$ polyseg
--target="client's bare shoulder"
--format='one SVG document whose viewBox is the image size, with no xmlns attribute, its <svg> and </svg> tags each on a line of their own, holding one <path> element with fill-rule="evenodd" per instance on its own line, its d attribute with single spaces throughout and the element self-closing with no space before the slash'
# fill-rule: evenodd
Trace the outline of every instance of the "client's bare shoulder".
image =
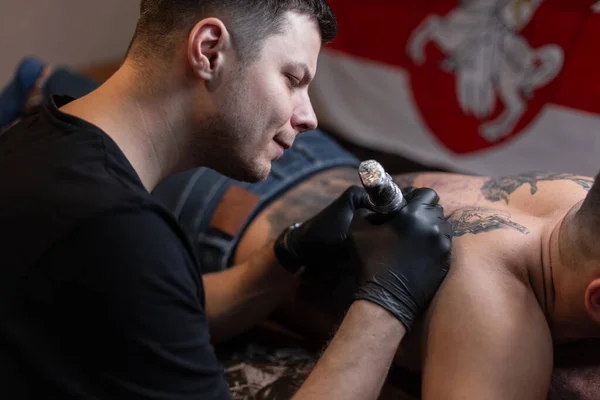
<svg viewBox="0 0 600 400">
<path fill-rule="evenodd" d="M 394 176 L 399 186 L 431 187 L 438 193 L 446 215 L 453 224 L 455 237 L 453 251 L 455 256 L 453 262 L 457 267 L 469 269 L 484 265 L 502 266 L 504 270 L 509 271 L 526 279 L 530 278 L 531 274 L 538 275 L 541 264 L 540 248 L 545 237 L 545 232 L 555 220 L 555 214 L 565 213 L 575 204 L 584 199 L 593 182 L 592 178 L 564 173 L 532 172 L 518 175 L 495 177 L 484 177 L 445 173 L 424 173 Z M 486 259 L 488 263 L 477 262 L 479 258 Z"/>
<path fill-rule="evenodd" d="M 593 178 L 565 173 L 541 172 L 529 172 L 521 174 L 508 176 L 490 177 L 471 176 L 447 173 L 422 173 L 398 175 L 393 177 L 400 187 L 412 186 L 419 187 L 430 187 L 437 191 L 440 196 L 440 201 L 447 213 L 451 213 L 458 208 L 469 207 L 491 208 L 496 210 L 515 211 L 539 217 L 544 216 L 564 208 L 569 208 L 586 196 L 593 183 Z"/>
</svg>

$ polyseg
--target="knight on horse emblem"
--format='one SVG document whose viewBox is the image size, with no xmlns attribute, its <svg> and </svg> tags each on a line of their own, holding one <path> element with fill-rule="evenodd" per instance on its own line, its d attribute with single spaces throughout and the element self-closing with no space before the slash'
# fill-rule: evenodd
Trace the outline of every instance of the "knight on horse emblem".
<svg viewBox="0 0 600 400">
<path fill-rule="evenodd" d="M 425 47 L 431 40 L 447 57 L 440 67 L 456 75 L 456 94 L 459 105 L 464 114 L 473 116 L 480 121 L 479 134 L 489 142 L 495 142 L 511 134 L 517 124 L 527 109 L 528 100 L 534 95 L 535 90 L 546 85 L 556 77 L 563 67 L 564 51 L 558 44 L 547 44 L 533 49 L 520 32 L 531 20 L 543 0 L 461 0 L 458 7 L 445 16 L 429 15 L 419 25 L 408 40 L 407 53 L 415 64 L 420 65 L 425 62 Z M 490 119 L 498 100 L 502 103 L 503 109 L 499 116 Z"/>
</svg>

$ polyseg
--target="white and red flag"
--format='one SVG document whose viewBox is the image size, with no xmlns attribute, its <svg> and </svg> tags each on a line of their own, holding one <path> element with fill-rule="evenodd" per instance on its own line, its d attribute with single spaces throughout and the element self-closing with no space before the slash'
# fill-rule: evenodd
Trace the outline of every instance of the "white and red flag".
<svg viewBox="0 0 600 400">
<path fill-rule="evenodd" d="M 460 172 L 491 175 L 518 173 L 533 170 L 546 170 L 594 175 L 600 170 L 600 1 L 587 0 L 328 0 L 339 21 L 339 37 L 323 50 L 311 94 L 321 125 L 360 145 L 397 154 L 419 162 Z"/>
</svg>

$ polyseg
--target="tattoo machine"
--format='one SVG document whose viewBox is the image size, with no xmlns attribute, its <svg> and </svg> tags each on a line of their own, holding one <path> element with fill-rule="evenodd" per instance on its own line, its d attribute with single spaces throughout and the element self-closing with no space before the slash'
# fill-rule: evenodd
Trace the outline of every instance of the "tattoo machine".
<svg viewBox="0 0 600 400">
<path fill-rule="evenodd" d="M 396 184 L 391 177 L 377 161 L 373 160 L 365 160 L 359 165 L 358 172 L 363 186 L 367 192 L 372 209 L 377 213 L 383 215 L 394 213 L 404 207 L 407 203 L 400 189 Z"/>
</svg>

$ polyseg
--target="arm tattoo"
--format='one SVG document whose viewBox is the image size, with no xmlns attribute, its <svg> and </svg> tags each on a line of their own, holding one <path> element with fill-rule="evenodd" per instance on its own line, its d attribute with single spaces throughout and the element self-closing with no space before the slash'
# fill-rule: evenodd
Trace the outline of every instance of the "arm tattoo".
<svg viewBox="0 0 600 400">
<path fill-rule="evenodd" d="M 453 236 L 458 237 L 469 233 L 474 234 L 493 231 L 498 229 L 509 228 L 515 229 L 521 233 L 526 235 L 531 232 L 524 226 L 512 221 L 509 213 L 499 211 L 490 209 L 475 207 L 469 207 L 454 211 L 448 218 L 453 227 Z"/>
<path fill-rule="evenodd" d="M 532 196 L 538 191 L 537 182 L 543 181 L 569 180 L 579 185 L 585 190 L 589 191 L 593 183 L 593 179 L 587 178 L 565 173 L 535 172 L 527 174 L 494 178 L 489 179 L 482 187 L 481 191 L 487 200 L 494 202 L 503 200 L 508 204 L 509 200 L 509 196 L 524 184 L 529 184 Z"/>
<path fill-rule="evenodd" d="M 407 174 L 402 174 L 394 176 L 394 181 L 398 186 L 399 188 L 403 189 L 414 185 L 414 181 L 419 177 L 420 173 L 405 173 Z"/>
<path fill-rule="evenodd" d="M 310 178 L 301 184 L 304 185 L 302 189 L 286 193 L 281 196 L 279 200 L 266 215 L 269 223 L 271 232 L 270 236 L 274 238 L 291 224 L 309 219 L 322 210 L 344 192 L 348 188 L 353 185 L 361 185 L 357 171 L 349 168 L 341 168 L 338 170 L 333 170 L 325 177 L 317 177 Z"/>
</svg>

